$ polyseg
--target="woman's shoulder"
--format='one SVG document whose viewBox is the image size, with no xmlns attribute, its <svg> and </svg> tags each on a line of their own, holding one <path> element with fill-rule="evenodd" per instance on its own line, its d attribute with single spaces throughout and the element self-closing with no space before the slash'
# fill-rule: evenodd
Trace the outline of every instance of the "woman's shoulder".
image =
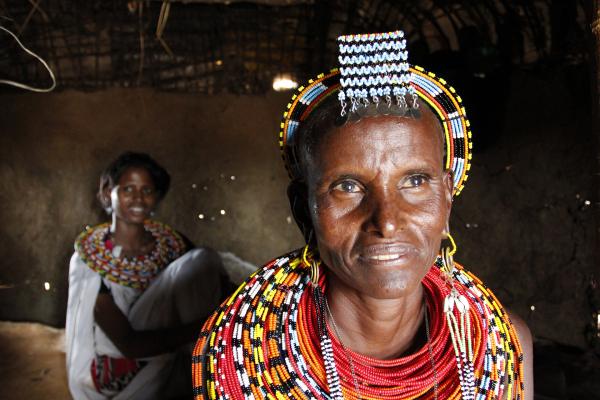
<svg viewBox="0 0 600 400">
<path fill-rule="evenodd" d="M 248 277 L 246 283 L 254 281 L 257 279 L 261 280 L 264 279 L 270 279 L 272 278 L 279 282 L 279 278 L 274 278 L 276 276 L 280 276 L 300 272 L 297 268 L 302 266 L 301 253 L 302 249 L 296 249 L 272 259 L 256 269 L 255 273 Z"/>
<path fill-rule="evenodd" d="M 79 233 L 77 235 L 75 241 L 75 243 L 79 242 L 87 237 L 99 232 L 106 232 L 109 227 L 110 227 L 110 223 L 106 222 L 102 223 L 101 223 L 93 225 L 85 225 L 84 229 Z"/>
<path fill-rule="evenodd" d="M 234 315 L 241 316 L 253 309 L 249 306 L 257 296 L 266 299 L 271 297 L 262 295 L 268 290 L 272 294 L 278 290 L 297 294 L 301 293 L 301 286 L 308 282 L 300 277 L 301 272 L 297 267 L 301 265 L 300 257 L 300 250 L 295 250 L 273 259 L 252 272 L 206 321 L 195 349 L 195 354 L 198 361 L 193 363 L 193 368 L 201 368 L 200 356 L 204 353 L 206 340 L 213 330 L 221 323 L 227 323 Z M 287 296 L 279 296 L 279 300 Z"/>
<path fill-rule="evenodd" d="M 519 378 L 520 383 L 524 384 L 524 400 L 533 400 L 533 346 L 531 333 L 525 321 L 516 314 L 507 309 L 488 286 L 474 274 L 470 271 L 467 271 L 462 265 L 454 264 L 458 267 L 455 271 L 455 276 L 463 287 L 474 296 L 471 297 L 481 302 L 480 306 L 486 307 L 489 311 L 486 315 L 490 318 L 494 319 L 493 324 L 506 334 L 505 339 L 512 343 L 509 347 L 514 353 L 516 360 L 516 374 Z M 509 398 L 513 398 L 513 393 L 508 393 Z"/>
<path fill-rule="evenodd" d="M 147 220 L 144 224 L 145 229 L 151 233 L 155 237 L 157 241 L 163 245 L 164 249 L 168 250 L 169 254 L 169 260 L 172 261 L 178 258 L 196 246 L 186 237 L 168 224 L 155 220 Z"/>
<path fill-rule="evenodd" d="M 294 288 L 295 292 L 308 282 L 302 277 L 309 274 L 303 266 L 300 258 L 301 250 L 295 250 L 273 259 L 261 266 L 257 268 L 253 265 L 240 259 L 234 255 L 227 253 L 219 253 L 225 269 L 237 286 L 234 296 L 242 294 L 247 298 L 253 298 L 261 295 L 266 291 L 278 290 L 283 287 L 286 291 Z"/>
<path fill-rule="evenodd" d="M 87 225 L 82 232 L 79 233 L 74 242 L 74 248 L 75 252 L 82 260 L 86 261 L 91 251 L 97 247 L 100 243 L 108 231 L 110 224 L 108 223 L 103 223 L 93 226 Z"/>
<path fill-rule="evenodd" d="M 528 326 L 524 320 L 516 314 L 507 310 L 507 313 L 514 328 L 521 347 L 521 351 L 523 356 L 522 364 L 523 372 L 523 380 L 525 387 L 525 400 L 533 399 L 534 382 L 533 373 L 533 356 L 534 352 L 533 347 L 533 340 L 531 332 Z"/>
<path fill-rule="evenodd" d="M 525 343 L 532 344 L 532 335 L 530 329 L 526 323 L 521 317 L 509 310 L 507 310 L 510 319 L 520 340 L 522 345 Z"/>
</svg>

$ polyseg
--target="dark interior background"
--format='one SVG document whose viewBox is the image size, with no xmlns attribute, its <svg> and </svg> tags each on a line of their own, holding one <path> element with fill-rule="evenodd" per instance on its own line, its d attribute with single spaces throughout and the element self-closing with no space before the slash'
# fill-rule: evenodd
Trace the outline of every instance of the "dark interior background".
<svg viewBox="0 0 600 400">
<path fill-rule="evenodd" d="M 590 1 L 386 1 L 382 0 L 326 1 L 171 1 L 168 17 L 161 32 L 161 1 L 71 1 L 45 0 L 35 9 L 29 1 L 0 1 L 0 24 L 18 33 L 23 43 L 48 61 L 59 82 L 53 93 L 35 94 L 0 85 L 0 320 L 35 321 L 63 327 L 66 307 L 68 263 L 75 237 L 85 226 L 106 220 L 94 198 L 99 172 L 123 150 L 147 151 L 166 167 L 173 177 L 172 189 L 160 207 L 157 218 L 176 227 L 195 242 L 231 252 L 257 265 L 303 244 L 290 213 L 285 193 L 287 182 L 277 143 L 280 118 L 292 92 L 275 93 L 270 87 L 275 75 L 284 73 L 301 83 L 336 64 L 335 38 L 340 34 L 405 29 L 412 61 L 446 78 L 461 93 L 472 123 L 475 153 L 470 177 L 462 194 L 455 200 L 451 227 L 459 247 L 456 259 L 480 276 L 505 305 L 526 319 L 535 338 L 540 370 L 555 371 L 554 364 L 569 363 L 575 366 L 567 374 L 570 398 L 598 398 L 577 381 L 598 376 L 600 290 L 598 286 L 598 151 L 595 43 L 591 27 L 596 6 Z M 0 31 L 0 77 L 48 87 L 50 80 L 40 64 L 20 50 L 9 36 Z"/>
</svg>

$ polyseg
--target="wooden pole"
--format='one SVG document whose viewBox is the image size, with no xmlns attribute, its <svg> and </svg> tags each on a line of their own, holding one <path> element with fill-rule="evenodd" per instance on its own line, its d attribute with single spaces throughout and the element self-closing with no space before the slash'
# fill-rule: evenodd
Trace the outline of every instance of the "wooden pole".
<svg viewBox="0 0 600 400">
<path fill-rule="evenodd" d="M 592 87 L 592 113 L 593 117 L 592 122 L 593 136 L 596 140 L 595 144 L 596 162 L 594 177 L 595 191 L 594 208 L 594 212 L 596 227 L 596 252 L 598 257 L 600 257 L 600 120 L 599 122 L 600 114 L 600 44 L 600 0 L 594 0 L 592 7 L 593 20 L 591 25 L 591 29 L 594 35 L 595 42 L 590 49 L 592 53 L 590 58 Z"/>
<path fill-rule="evenodd" d="M 594 41 L 589 47 L 591 52 L 590 63 L 590 72 L 592 95 L 592 134 L 595 139 L 595 149 L 596 159 L 594 175 L 594 212 L 596 233 L 595 240 L 596 260 L 600 259 L 600 147 L 600 0 L 592 0 L 590 5 L 592 8 L 591 12 L 592 18 L 591 29 L 593 33 Z M 600 291 L 600 276 L 596 275 L 591 277 L 591 279 L 588 295 L 593 314 L 595 318 L 591 325 L 591 334 L 588 339 L 593 350 L 600 355 L 600 307 L 598 301 L 600 298 L 597 293 Z"/>
</svg>

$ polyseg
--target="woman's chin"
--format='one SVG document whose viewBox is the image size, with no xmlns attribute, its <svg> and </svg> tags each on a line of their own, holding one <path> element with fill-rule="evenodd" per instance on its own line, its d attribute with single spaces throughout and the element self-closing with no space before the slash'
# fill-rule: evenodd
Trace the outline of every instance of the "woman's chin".
<svg viewBox="0 0 600 400">
<path fill-rule="evenodd" d="M 346 284 L 351 286 L 362 295 L 377 299 L 397 299 L 409 296 L 416 293 L 420 285 L 421 277 L 406 271 L 383 271 L 372 271 L 367 275 L 360 277 L 355 276 Z"/>
<path fill-rule="evenodd" d="M 395 279 L 391 279 L 381 280 L 372 288 L 370 292 L 372 297 L 382 299 L 397 299 L 401 298 L 406 297 L 413 293 L 416 286 L 414 282 L 410 281 L 410 282 L 405 279 Z"/>
<path fill-rule="evenodd" d="M 142 224 L 149 219 L 149 215 L 143 214 L 139 214 L 137 215 L 128 215 L 117 217 L 117 219 L 126 224 L 131 225 L 138 225 Z"/>
</svg>

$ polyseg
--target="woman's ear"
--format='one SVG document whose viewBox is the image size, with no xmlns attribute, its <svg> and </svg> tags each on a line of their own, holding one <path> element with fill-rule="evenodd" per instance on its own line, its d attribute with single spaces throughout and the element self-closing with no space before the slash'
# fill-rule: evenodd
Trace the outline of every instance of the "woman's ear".
<svg viewBox="0 0 600 400">
<path fill-rule="evenodd" d="M 104 185 L 98 194 L 98 199 L 100 202 L 103 208 L 109 213 L 111 212 L 107 211 L 112 208 L 111 195 L 111 187 L 108 185 Z"/>
<path fill-rule="evenodd" d="M 291 211 L 296 223 L 303 235 L 305 241 L 308 245 L 310 240 L 314 240 L 312 220 L 311 219 L 309 211 L 308 198 L 308 189 L 305 183 L 298 180 L 293 180 L 289 185 L 287 190 L 288 198 L 290 202 Z"/>
<path fill-rule="evenodd" d="M 453 198 L 454 182 L 454 175 L 452 170 L 449 169 L 445 171 L 445 193 L 446 199 L 448 206 L 448 217 L 450 214 L 450 210 L 451 212 Z"/>
</svg>

